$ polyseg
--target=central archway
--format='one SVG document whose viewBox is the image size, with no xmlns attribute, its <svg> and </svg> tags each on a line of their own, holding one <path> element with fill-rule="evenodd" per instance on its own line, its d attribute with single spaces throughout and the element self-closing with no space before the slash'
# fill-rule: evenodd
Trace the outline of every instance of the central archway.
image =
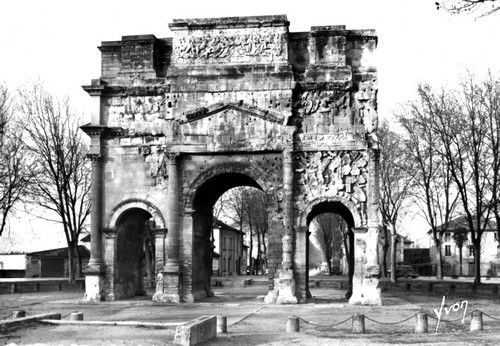
<svg viewBox="0 0 500 346">
<path fill-rule="evenodd" d="M 208 179 L 196 190 L 193 200 L 192 225 L 192 290 L 194 299 L 198 300 L 208 296 L 213 296 L 213 291 L 211 287 L 212 261 L 213 248 L 211 238 L 211 231 L 214 225 L 213 212 L 214 203 L 227 191 L 235 187 L 246 186 L 253 187 L 263 191 L 261 186 L 253 179 L 249 176 L 245 174 L 237 172 L 227 172 L 215 175 Z"/>
</svg>

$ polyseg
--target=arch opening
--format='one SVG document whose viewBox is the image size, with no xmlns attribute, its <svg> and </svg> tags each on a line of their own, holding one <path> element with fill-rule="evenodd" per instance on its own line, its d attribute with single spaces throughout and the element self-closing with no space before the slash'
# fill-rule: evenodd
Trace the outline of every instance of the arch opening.
<svg viewBox="0 0 500 346">
<path fill-rule="evenodd" d="M 154 243 L 151 239 L 151 232 L 150 221 L 153 217 L 150 213 L 140 208 L 131 208 L 122 212 L 118 217 L 116 221 L 116 239 L 115 268 L 113 276 L 114 299 L 146 295 L 144 280 L 144 273 L 151 280 L 154 247 Z"/>
<path fill-rule="evenodd" d="M 345 298 L 349 298 L 352 293 L 352 282 L 354 271 L 354 234 L 351 228 L 355 227 L 355 221 L 350 209 L 339 201 L 324 201 L 313 205 L 305 219 L 308 228 L 307 237 L 306 254 L 307 268 L 306 275 L 307 287 L 309 287 L 309 281 L 312 276 L 316 282 L 327 281 L 335 281 L 339 282 L 338 287 L 348 287 Z M 320 290 L 315 296 L 321 296 Z M 313 296 L 308 291 L 308 298 Z"/>
<path fill-rule="evenodd" d="M 198 300 L 208 296 L 213 296 L 213 290 L 211 286 L 211 280 L 213 275 L 229 276 L 246 274 L 246 257 L 242 225 L 235 222 L 230 222 L 221 215 L 214 215 L 214 207 L 217 201 L 227 192 L 238 187 L 251 187 L 263 191 L 262 187 L 251 177 L 242 173 L 221 173 L 206 180 L 195 192 L 193 199 L 193 209 L 192 220 L 193 224 L 192 263 L 192 286 L 194 298 Z M 229 208 L 227 207 L 219 204 L 218 208 Z"/>
</svg>

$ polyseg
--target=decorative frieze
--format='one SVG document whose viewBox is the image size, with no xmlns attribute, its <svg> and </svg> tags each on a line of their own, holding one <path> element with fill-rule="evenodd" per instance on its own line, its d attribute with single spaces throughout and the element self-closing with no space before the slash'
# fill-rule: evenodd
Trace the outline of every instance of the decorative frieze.
<svg viewBox="0 0 500 346">
<path fill-rule="evenodd" d="M 179 33 L 174 39 L 173 61 L 177 64 L 199 64 L 222 63 L 245 63 L 284 61 L 287 57 L 287 53 L 285 37 L 285 31 L 281 28 L 246 28 L 248 29 L 204 30 L 196 30 Z"/>
</svg>

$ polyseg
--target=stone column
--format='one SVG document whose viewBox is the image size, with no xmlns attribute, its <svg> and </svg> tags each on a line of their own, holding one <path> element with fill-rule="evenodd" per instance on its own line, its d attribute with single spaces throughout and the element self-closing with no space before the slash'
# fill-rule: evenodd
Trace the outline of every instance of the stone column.
<svg viewBox="0 0 500 346">
<path fill-rule="evenodd" d="M 98 154 L 89 154 L 88 156 L 92 162 L 92 176 L 91 199 L 91 211 L 90 215 L 91 221 L 91 249 L 89 262 L 85 270 L 85 282 L 86 290 L 84 300 L 90 302 L 104 300 L 104 274 L 103 249 L 102 244 L 103 240 L 102 235 L 102 213 L 103 205 L 102 201 L 103 159 L 102 155 Z"/>
<path fill-rule="evenodd" d="M 85 290 L 84 301 L 89 302 L 100 301 L 104 299 L 104 283 L 103 237 L 102 231 L 103 223 L 103 173 L 104 169 L 103 144 L 102 138 L 106 135 L 107 129 L 104 125 L 102 106 L 102 97 L 105 87 L 100 80 L 93 80 L 91 85 L 83 86 L 83 89 L 88 92 L 91 97 L 91 102 L 89 109 L 91 116 L 91 123 L 80 128 L 91 138 L 90 148 L 88 156 L 92 163 L 91 209 L 91 254 L 88 265 L 85 269 Z"/>
<path fill-rule="evenodd" d="M 155 293 L 152 298 L 153 301 L 163 301 L 164 286 L 163 271 L 165 263 L 165 240 L 167 232 L 167 229 L 163 228 L 153 229 L 153 233 L 155 238 Z"/>
<path fill-rule="evenodd" d="M 296 291 L 294 275 L 293 256 L 293 228 L 294 224 L 293 205 L 293 152 L 292 148 L 286 148 L 283 152 L 283 216 L 284 232 L 282 240 L 282 266 L 278 280 L 278 293 L 276 303 L 283 304 L 297 303 Z"/>
<path fill-rule="evenodd" d="M 111 301 L 115 300 L 115 291 L 114 280 L 116 257 L 116 253 L 117 229 L 105 228 L 103 229 L 104 237 L 104 250 L 105 248 L 103 259 L 106 264 L 105 269 L 105 284 L 104 282 L 105 300 L 107 301 Z"/>
<path fill-rule="evenodd" d="M 353 228 L 354 235 L 355 249 L 354 253 L 355 259 L 355 266 L 353 282 L 353 293 L 349 301 L 350 304 L 376 305 L 381 305 L 381 300 L 380 289 L 378 288 L 379 278 L 379 268 L 377 254 L 378 235 L 380 223 L 379 196 L 379 150 L 372 148 L 368 150 L 369 161 L 368 168 L 369 175 L 368 184 L 368 197 L 366 206 L 367 212 L 367 227 L 363 227 Z"/>
<path fill-rule="evenodd" d="M 179 256 L 180 240 L 180 227 L 179 210 L 180 196 L 179 192 L 180 188 L 179 174 L 177 162 L 178 153 L 167 153 L 168 190 L 167 202 L 168 228 L 166 251 L 166 261 L 163 272 L 164 286 L 164 292 L 162 300 L 166 302 L 180 302 L 180 297 L 179 293 L 180 285 L 180 260 Z"/>
</svg>

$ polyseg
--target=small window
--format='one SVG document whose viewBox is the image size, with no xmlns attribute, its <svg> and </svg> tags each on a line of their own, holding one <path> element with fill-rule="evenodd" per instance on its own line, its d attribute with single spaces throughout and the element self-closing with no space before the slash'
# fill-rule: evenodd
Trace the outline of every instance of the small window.
<svg viewBox="0 0 500 346">
<path fill-rule="evenodd" d="M 451 236 L 452 235 L 448 232 L 446 232 L 445 235 L 445 242 L 450 242 Z"/>
<path fill-rule="evenodd" d="M 474 247 L 473 245 L 469 245 L 469 256 L 474 256 Z"/>
<path fill-rule="evenodd" d="M 451 256 L 451 245 L 445 245 L 445 256 Z"/>
</svg>

